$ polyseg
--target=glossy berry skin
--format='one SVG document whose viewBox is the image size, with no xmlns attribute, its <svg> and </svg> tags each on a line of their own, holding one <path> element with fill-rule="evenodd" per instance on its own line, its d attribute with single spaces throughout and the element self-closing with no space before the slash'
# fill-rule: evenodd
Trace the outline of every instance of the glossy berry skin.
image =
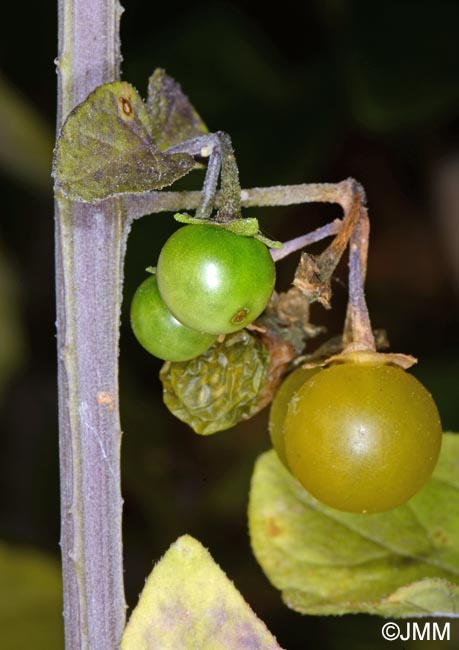
<svg viewBox="0 0 459 650">
<path fill-rule="evenodd" d="M 431 476 L 439 455 L 442 435 L 440 418 L 432 397 L 419 381 L 398 367 L 352 363 L 345 363 L 329 367 L 316 374 L 297 391 L 290 403 L 284 425 L 285 446 L 289 469 L 309 493 L 324 503 L 337 509 L 357 513 L 372 513 L 385 511 L 403 504 L 415 494 Z"/>
<path fill-rule="evenodd" d="M 171 361 L 185 361 L 198 356 L 209 348 L 216 340 L 216 336 L 192 330 L 181 323 L 176 319 L 167 307 L 161 297 L 158 289 L 156 277 L 151 274 L 138 288 L 131 303 L 131 324 L 135 335 L 141 345 L 151 354 L 161 359 Z"/>
<path fill-rule="evenodd" d="M 237 235 L 222 228 L 210 225 L 187 225 L 176 231 L 167 241 L 161 251 L 157 266 L 158 286 L 163 299 L 178 320 L 191 328 L 215 334 L 228 333 L 239 330 L 257 318 L 265 308 L 273 291 L 275 279 L 275 267 L 267 247 L 254 238 Z"/>
<path fill-rule="evenodd" d="M 283 464 L 288 467 L 285 449 L 284 434 L 284 423 L 290 401 L 298 389 L 313 375 L 321 369 L 313 368 L 307 369 L 300 367 L 292 371 L 283 381 L 276 393 L 271 405 L 268 426 L 272 444 Z"/>
</svg>

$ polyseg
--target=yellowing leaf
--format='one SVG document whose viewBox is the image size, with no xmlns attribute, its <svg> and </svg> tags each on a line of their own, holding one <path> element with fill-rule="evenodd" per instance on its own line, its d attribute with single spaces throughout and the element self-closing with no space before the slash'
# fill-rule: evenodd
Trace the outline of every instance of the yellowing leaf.
<svg viewBox="0 0 459 650">
<path fill-rule="evenodd" d="M 181 536 L 169 549 L 152 571 L 141 594 L 139 602 L 132 614 L 123 636 L 120 650 L 281 650 L 274 638 L 245 602 L 234 586 L 214 561 L 206 549 L 196 540 L 189 536 Z"/>
<path fill-rule="evenodd" d="M 168 186 L 196 167 L 194 159 L 187 154 L 166 154 L 160 152 L 151 134 L 150 119 L 145 105 L 136 90 L 126 82 L 113 82 L 99 87 L 71 112 L 63 126 L 55 151 L 53 170 L 56 186 L 66 197 L 76 201 L 96 202 L 112 196 L 129 193 L 140 193 Z"/>
<path fill-rule="evenodd" d="M 282 598 L 289 607 L 304 614 L 338 614 L 362 612 L 397 617 L 459 612 L 459 435 L 444 434 L 442 453 L 433 477 L 423 489 L 405 505 L 386 513 L 367 515 L 344 513 L 323 505 L 307 493 L 282 465 L 274 451 L 266 452 L 257 462 L 252 479 L 249 509 L 249 526 L 253 550 L 267 577 L 282 593 Z"/>
<path fill-rule="evenodd" d="M 36 650 L 60 650 L 64 647 L 60 564 L 36 551 L 0 545 L 0 648 L 7 650 L 22 650 L 29 648 Z"/>
</svg>

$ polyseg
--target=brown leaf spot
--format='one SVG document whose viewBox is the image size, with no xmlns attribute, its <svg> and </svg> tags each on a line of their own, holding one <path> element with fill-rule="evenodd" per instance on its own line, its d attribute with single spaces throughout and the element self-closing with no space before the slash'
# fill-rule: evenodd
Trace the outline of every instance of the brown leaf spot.
<svg viewBox="0 0 459 650">
<path fill-rule="evenodd" d="M 268 537 L 276 537 L 280 535 L 282 531 L 281 527 L 279 525 L 276 520 L 272 517 L 266 521 L 266 533 Z"/>
<path fill-rule="evenodd" d="M 434 530 L 432 535 L 434 543 L 438 546 L 450 546 L 451 544 L 451 540 L 448 534 L 442 529 L 439 528 Z"/>
<path fill-rule="evenodd" d="M 131 98 L 130 96 L 126 94 L 127 95 L 121 95 L 118 99 L 119 104 L 122 112 L 126 117 L 132 117 L 133 112 L 133 108 L 131 102 Z"/>
<path fill-rule="evenodd" d="M 96 399 L 99 406 L 107 407 L 107 411 L 113 411 L 115 408 L 115 404 L 113 396 L 109 392 L 101 391 L 97 393 Z"/>
</svg>

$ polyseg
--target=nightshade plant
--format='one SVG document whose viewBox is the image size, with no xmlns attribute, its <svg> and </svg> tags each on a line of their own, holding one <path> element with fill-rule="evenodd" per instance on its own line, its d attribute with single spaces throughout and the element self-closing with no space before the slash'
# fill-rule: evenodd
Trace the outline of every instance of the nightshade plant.
<svg viewBox="0 0 459 650">
<path fill-rule="evenodd" d="M 55 151 L 56 232 L 62 536 L 66 649 L 149 650 L 156 648 L 276 648 L 280 647 L 196 540 L 182 536 L 155 567 L 126 629 L 121 543 L 120 442 L 117 377 L 117 353 L 124 250 L 132 220 L 148 214 L 172 211 L 186 224 L 181 232 L 196 233 L 199 228 L 260 252 L 266 272 L 253 297 L 246 292 L 250 277 L 228 291 L 238 299 L 219 322 L 221 306 L 201 321 L 187 320 L 193 308 L 182 315 L 184 327 L 211 337 L 197 356 L 167 360 L 161 372 L 168 407 L 201 434 L 215 433 L 249 417 L 270 403 L 284 375 L 305 362 L 318 367 L 336 364 L 407 369 L 415 361 L 410 356 L 377 352 L 363 291 L 368 248 L 369 225 L 363 190 L 352 178 L 340 183 L 241 189 L 230 137 L 223 132 L 211 133 L 174 80 L 158 68 L 150 78 L 146 103 L 129 83 L 119 80 L 119 5 L 111 0 L 60 0 L 58 140 Z M 288 409 L 285 433 L 282 418 L 273 440 L 283 463 L 272 450 L 258 461 L 253 477 L 249 508 L 249 525 L 254 552 L 271 582 L 280 589 L 287 604 L 300 612 L 324 614 L 363 611 L 393 616 L 455 612 L 459 606 L 459 556 L 450 542 L 459 533 L 450 500 L 458 500 L 454 464 L 458 456 L 456 437 L 447 436 L 434 479 L 408 504 L 382 515 L 354 515 L 325 507 L 306 492 L 286 469 L 287 464 L 300 480 Z M 344 218 L 282 245 L 264 237 L 255 219 L 244 217 L 243 207 L 314 202 L 335 202 L 343 208 Z M 330 343 L 324 355 L 305 356 L 305 344 L 317 331 L 309 322 L 308 305 L 315 300 L 330 307 L 330 278 L 347 247 L 349 251 L 349 305 L 342 341 Z M 264 314 L 259 317 L 273 289 L 272 262 L 332 235 L 332 243 L 316 258 L 303 252 L 291 290 L 284 294 L 273 293 Z M 172 273 L 180 274 L 181 259 L 168 259 L 165 272 L 160 258 L 157 280 L 160 296 L 172 314 L 178 305 Z M 163 191 L 193 169 L 206 169 L 201 192 Z M 144 347 L 157 354 L 142 309 L 133 304 L 133 326 Z M 436 420 L 426 477 L 432 469 L 440 446 Z M 244 252 L 240 264 L 246 273 L 252 253 Z M 331 372 L 327 369 L 315 372 L 306 384 Z M 423 526 L 413 529 L 412 511 Z"/>
</svg>

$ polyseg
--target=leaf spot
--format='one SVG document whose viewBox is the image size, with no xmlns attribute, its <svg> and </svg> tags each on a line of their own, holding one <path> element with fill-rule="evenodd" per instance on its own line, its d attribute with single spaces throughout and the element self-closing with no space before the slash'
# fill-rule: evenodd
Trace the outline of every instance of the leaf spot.
<svg viewBox="0 0 459 650">
<path fill-rule="evenodd" d="M 128 117 L 132 117 L 133 112 L 133 108 L 130 99 L 130 97 L 120 96 L 119 98 L 119 102 L 123 114 Z"/>
<path fill-rule="evenodd" d="M 434 543 L 439 546 L 451 546 L 451 540 L 449 536 L 443 529 L 439 528 L 433 531 L 432 535 Z"/>
<path fill-rule="evenodd" d="M 280 535 L 282 531 L 282 529 L 279 525 L 277 521 L 272 517 L 266 521 L 266 534 L 270 537 L 276 537 Z"/>
</svg>

